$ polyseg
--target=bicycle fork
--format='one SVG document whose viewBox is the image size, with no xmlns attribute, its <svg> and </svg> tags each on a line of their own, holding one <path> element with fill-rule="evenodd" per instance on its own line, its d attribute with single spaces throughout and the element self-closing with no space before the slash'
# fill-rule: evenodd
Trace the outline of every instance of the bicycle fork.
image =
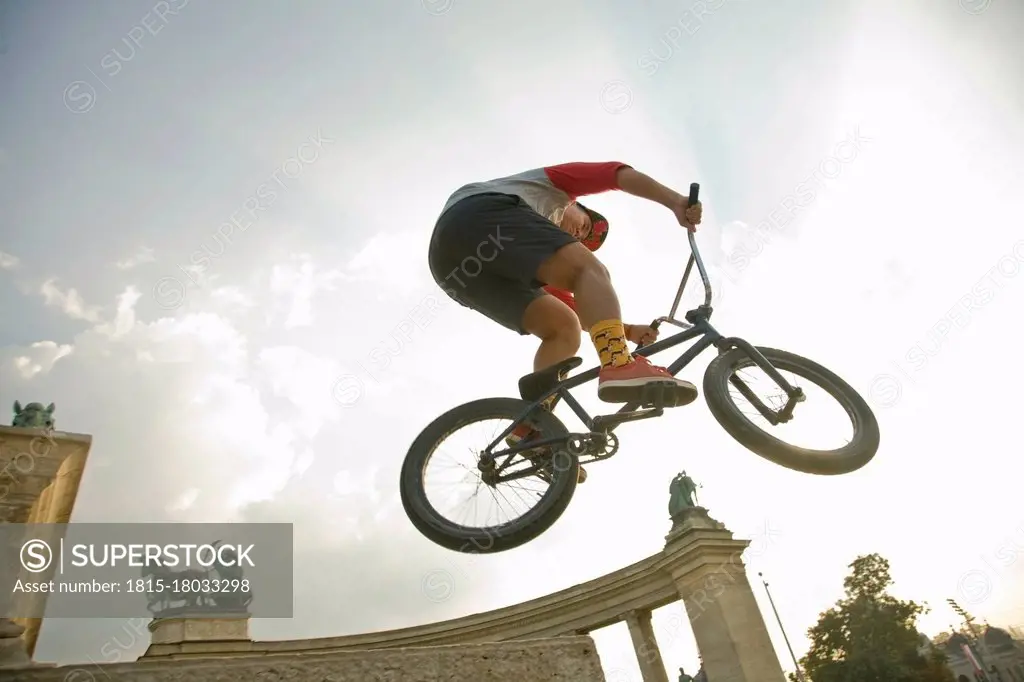
<svg viewBox="0 0 1024 682">
<path fill-rule="evenodd" d="M 778 370 L 751 344 L 745 340 L 737 337 L 721 338 L 715 345 L 723 352 L 730 348 L 737 348 L 749 356 L 778 386 L 784 390 L 788 398 L 786 404 L 780 412 L 776 412 L 766 405 L 752 391 L 735 373 L 730 376 L 729 381 L 758 411 L 773 426 L 789 422 L 792 418 L 796 404 L 806 400 L 806 396 L 801 388 L 792 386 Z"/>
</svg>

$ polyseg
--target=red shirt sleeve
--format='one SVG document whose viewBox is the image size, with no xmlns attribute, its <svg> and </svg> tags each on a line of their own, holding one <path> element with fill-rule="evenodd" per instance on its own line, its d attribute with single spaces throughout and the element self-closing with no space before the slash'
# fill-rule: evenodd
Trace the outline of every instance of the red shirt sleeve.
<svg viewBox="0 0 1024 682">
<path fill-rule="evenodd" d="M 569 306 L 572 310 L 576 311 L 574 296 L 571 292 L 548 285 L 543 288 L 548 293 L 554 296 Z"/>
<path fill-rule="evenodd" d="M 630 166 L 620 162 L 612 161 L 610 162 L 575 162 L 557 165 L 544 168 L 546 175 L 557 188 L 565 192 L 574 200 L 580 196 L 592 195 L 607 191 L 620 189 L 616 179 L 617 169 Z"/>
</svg>

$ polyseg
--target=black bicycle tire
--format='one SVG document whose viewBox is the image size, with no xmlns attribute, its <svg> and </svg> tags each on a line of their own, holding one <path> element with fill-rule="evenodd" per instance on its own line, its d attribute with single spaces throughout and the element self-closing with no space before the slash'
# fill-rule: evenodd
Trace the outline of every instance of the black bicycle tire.
<svg viewBox="0 0 1024 682">
<path fill-rule="evenodd" d="M 880 442 L 880 434 L 877 420 L 869 406 L 856 390 L 830 370 L 804 357 L 785 351 L 763 347 L 756 348 L 775 367 L 810 380 L 825 390 L 844 407 L 854 426 L 854 437 L 847 445 L 835 450 L 812 450 L 791 445 L 769 434 L 751 422 L 736 406 L 729 394 L 729 378 L 737 366 L 751 362 L 749 356 L 740 349 L 733 349 L 718 356 L 709 363 L 704 375 L 703 384 L 705 399 L 714 418 L 736 441 L 759 456 L 789 469 L 816 475 L 841 475 L 851 473 L 866 466 L 876 455 Z"/>
<path fill-rule="evenodd" d="M 558 465 L 552 467 L 552 479 L 548 490 L 538 503 L 521 517 L 496 527 L 473 529 L 454 524 L 436 511 L 427 499 L 423 484 L 424 467 L 436 448 L 457 429 L 485 419 L 502 418 L 513 420 L 528 408 L 529 403 L 517 398 L 487 398 L 464 404 L 443 414 L 426 427 L 413 442 L 403 463 L 400 479 L 401 500 L 407 516 L 420 533 L 436 544 L 454 551 L 471 554 L 491 554 L 509 550 L 524 545 L 544 533 L 562 516 L 575 492 L 579 467 L 578 458 L 564 449 L 557 452 Z M 547 411 L 539 411 L 532 416 L 532 420 L 545 438 L 567 435 L 569 431 L 557 417 Z"/>
</svg>

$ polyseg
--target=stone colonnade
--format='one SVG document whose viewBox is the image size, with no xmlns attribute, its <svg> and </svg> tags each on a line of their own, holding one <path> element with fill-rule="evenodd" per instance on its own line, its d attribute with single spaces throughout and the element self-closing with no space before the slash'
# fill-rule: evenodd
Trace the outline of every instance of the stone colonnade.
<svg viewBox="0 0 1024 682">
<path fill-rule="evenodd" d="M 627 624 L 644 682 L 670 682 L 651 622 L 651 611 L 682 600 L 710 681 L 721 682 L 785 682 L 784 675 L 747 577 L 741 555 L 750 542 L 733 538 L 732 533 L 701 508 L 693 508 L 674 524 L 661 553 L 601 578 L 534 600 L 489 612 L 410 628 L 342 637 L 286 641 L 255 642 L 240 636 L 241 624 L 221 623 L 216 634 L 204 625 L 204 642 L 177 619 L 153 623 L 153 640 L 143 659 L 151 661 L 222 656 L 280 656 L 373 649 L 443 646 L 457 644 L 534 641 L 583 635 L 620 622 Z"/>
</svg>

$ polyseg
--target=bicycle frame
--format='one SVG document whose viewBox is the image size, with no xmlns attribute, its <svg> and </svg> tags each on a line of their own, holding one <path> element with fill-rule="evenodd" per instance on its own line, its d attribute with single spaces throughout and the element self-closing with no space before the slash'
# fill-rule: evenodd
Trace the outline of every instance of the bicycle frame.
<svg viewBox="0 0 1024 682">
<path fill-rule="evenodd" d="M 650 356 L 699 337 L 696 342 L 666 368 L 674 376 L 708 348 L 714 346 L 722 353 L 737 347 L 747 355 L 785 391 L 790 398 L 781 412 L 775 412 L 758 399 L 743 382 L 734 375 L 729 380 L 758 410 L 773 425 L 789 420 L 796 403 L 802 399 L 802 392 L 789 384 L 786 380 L 753 345 L 741 338 L 724 336 L 710 325 L 712 292 L 711 285 L 692 231 L 688 235 L 691 254 L 669 314 L 654 321 L 651 326 L 658 328 L 662 322 L 677 326 L 683 330 L 661 341 L 636 348 L 635 355 Z M 513 446 L 496 453 L 491 451 L 550 396 L 558 394 L 591 433 L 601 432 L 609 433 L 621 423 L 661 416 L 665 408 L 659 406 L 638 410 L 641 405 L 637 403 L 626 404 L 615 413 L 591 417 L 569 391 L 597 378 L 601 367 L 595 367 L 559 383 L 523 411 L 510 426 L 482 452 L 483 457 L 494 458 L 536 448 L 543 445 L 564 442 L 573 435 L 532 441 L 527 444 Z M 675 317 L 694 263 L 696 263 L 705 290 L 705 299 L 703 304 L 685 313 L 685 323 Z"/>
</svg>

